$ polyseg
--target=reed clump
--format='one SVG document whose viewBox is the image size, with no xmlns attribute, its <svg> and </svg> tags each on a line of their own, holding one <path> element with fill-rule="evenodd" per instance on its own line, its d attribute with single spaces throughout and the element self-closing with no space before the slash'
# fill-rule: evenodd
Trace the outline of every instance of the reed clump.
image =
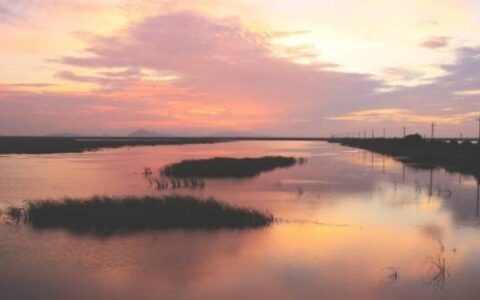
<svg viewBox="0 0 480 300">
<path fill-rule="evenodd" d="M 161 173 L 163 176 L 181 178 L 191 177 L 206 178 L 244 178 L 253 177 L 265 172 L 280 168 L 290 167 L 296 164 L 297 160 L 293 157 L 273 156 L 265 156 L 257 158 L 239 158 L 217 157 L 209 159 L 186 160 L 166 166 L 162 169 Z"/>
<path fill-rule="evenodd" d="M 76 232 L 110 233 L 114 232 L 178 228 L 189 229 L 252 228 L 266 226 L 274 222 L 271 214 L 257 211 L 252 209 L 235 207 L 229 204 L 217 201 L 213 198 L 201 199 L 188 196 L 138 197 L 118 197 L 97 196 L 87 199 L 74 199 L 68 198 L 60 201 L 52 200 L 43 200 L 29 202 L 24 210 L 25 221 L 35 229 L 61 228 Z M 11 210 L 17 213 L 20 210 Z"/>
</svg>

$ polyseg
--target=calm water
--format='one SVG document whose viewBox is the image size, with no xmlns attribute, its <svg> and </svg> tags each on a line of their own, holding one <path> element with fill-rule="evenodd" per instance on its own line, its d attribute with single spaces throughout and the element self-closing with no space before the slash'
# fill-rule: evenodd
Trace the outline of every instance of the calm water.
<svg viewBox="0 0 480 300">
<path fill-rule="evenodd" d="M 267 229 L 240 231 L 161 231 L 109 237 L 78 236 L 61 231 L 37 231 L 4 221 L 0 226 L 0 299 L 354 299 L 480 299 L 480 232 L 478 186 L 473 178 L 436 170 L 432 172 L 409 169 L 389 158 L 363 151 L 320 142 L 233 142 L 209 145 L 122 148 L 79 154 L 0 156 L 0 207 L 4 208 L 44 197 L 89 196 L 96 194 L 121 195 L 136 195 L 173 193 L 215 197 L 220 200 L 271 212 L 281 220 Z M 179 189 L 164 191 L 156 191 L 141 174 L 143 167 L 161 168 L 165 164 L 188 158 L 206 158 L 216 156 L 247 157 L 245 156 L 285 155 L 309 158 L 306 164 L 267 173 L 253 179 L 235 180 L 207 180 L 204 190 Z"/>
</svg>

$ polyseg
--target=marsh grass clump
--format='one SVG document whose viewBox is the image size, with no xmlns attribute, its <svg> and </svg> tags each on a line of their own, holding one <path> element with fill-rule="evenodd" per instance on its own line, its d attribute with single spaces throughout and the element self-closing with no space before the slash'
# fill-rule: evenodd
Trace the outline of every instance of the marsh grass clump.
<svg viewBox="0 0 480 300">
<path fill-rule="evenodd" d="M 22 219 L 22 217 L 24 214 L 24 210 L 21 208 L 13 207 L 9 207 L 7 211 L 7 215 L 14 220 L 18 222 Z"/>
<path fill-rule="evenodd" d="M 168 177 L 162 176 L 157 178 L 151 175 L 143 176 L 149 184 L 149 186 L 155 188 L 156 190 L 179 189 L 184 188 L 193 189 L 197 189 L 202 190 L 205 186 L 205 181 L 201 178 L 178 178 Z"/>
<path fill-rule="evenodd" d="M 293 157 L 273 156 L 264 156 L 266 157 L 252 158 L 237 158 L 217 157 L 209 159 L 186 160 L 166 166 L 161 172 L 163 176 L 181 178 L 189 177 L 210 178 L 244 178 L 253 177 L 263 172 L 265 172 L 280 168 L 290 167 L 296 164 L 297 160 Z"/>
<path fill-rule="evenodd" d="M 61 201 L 45 200 L 29 202 L 25 210 L 25 219 L 28 224 L 37 229 L 60 228 L 79 233 L 86 232 L 101 233 L 124 232 L 151 229 L 164 229 L 175 228 L 192 229 L 251 228 L 266 226 L 273 222 L 273 216 L 268 213 L 259 212 L 252 209 L 235 207 L 229 204 L 219 202 L 211 198 L 203 200 L 188 196 L 140 197 L 102 197 L 96 196 L 89 199 L 65 199 Z"/>
</svg>

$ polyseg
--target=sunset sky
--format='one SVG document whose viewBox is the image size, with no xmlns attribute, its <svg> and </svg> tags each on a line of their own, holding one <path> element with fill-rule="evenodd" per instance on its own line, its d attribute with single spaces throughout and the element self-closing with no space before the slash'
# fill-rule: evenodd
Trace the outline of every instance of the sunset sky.
<svg viewBox="0 0 480 300">
<path fill-rule="evenodd" d="M 327 136 L 375 129 L 379 134 L 385 127 L 388 135 L 401 135 L 403 125 L 410 132 L 429 133 L 430 122 L 436 122 L 438 135 L 475 136 L 478 131 L 477 119 L 480 110 L 480 0 L 408 0 L 396 1 L 374 0 L 277 0 L 273 1 L 243 0 L 136 0 L 0 0 L 0 135 L 40 135 L 68 132 L 87 135 L 122 134 L 141 128 L 174 135 L 209 135 L 213 134 L 295 136 Z"/>
</svg>

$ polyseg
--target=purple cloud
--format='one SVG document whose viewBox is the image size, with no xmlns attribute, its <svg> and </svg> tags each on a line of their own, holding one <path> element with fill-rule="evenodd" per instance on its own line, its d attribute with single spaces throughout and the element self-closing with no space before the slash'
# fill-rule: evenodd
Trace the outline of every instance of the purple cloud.
<svg viewBox="0 0 480 300">
<path fill-rule="evenodd" d="M 180 77 L 174 84 L 179 87 L 191 89 L 219 102 L 245 101 L 283 109 L 283 120 L 288 123 L 292 119 L 317 119 L 324 103 L 334 103 L 344 105 L 353 99 L 374 93 L 377 88 L 381 86 L 381 82 L 371 79 L 368 75 L 333 71 L 330 64 L 302 65 L 294 63 L 287 59 L 274 56 L 267 38 L 268 34 L 260 34 L 244 29 L 237 20 L 213 20 L 193 12 L 179 12 L 153 17 L 134 25 L 120 35 L 106 38 L 97 38 L 88 50 L 89 56 L 78 57 L 72 56 L 62 58 L 61 62 L 67 65 L 89 68 L 144 68 L 176 74 Z"/>
<path fill-rule="evenodd" d="M 473 113 L 480 114 L 480 93 L 472 92 L 480 90 L 480 47 L 464 47 L 456 50 L 457 54 L 457 58 L 454 63 L 440 66 L 447 73 L 433 82 L 412 87 L 405 87 L 391 92 L 378 94 L 364 99 L 360 105 L 353 104 L 344 110 L 343 114 L 338 114 L 335 116 L 346 116 L 364 111 L 383 109 L 401 109 L 410 111 L 413 117 L 417 114 L 427 116 L 432 115 L 431 121 L 425 118 L 424 122 L 428 123 L 443 116 L 446 120 L 460 116 L 467 116 Z M 477 133 L 473 122 L 474 118 L 470 116 L 470 119 L 465 119 L 457 125 L 440 128 L 442 134 L 449 135 L 456 135 L 462 132 L 473 135 Z M 383 126 L 389 127 L 393 125 L 400 133 L 401 124 L 396 122 L 383 122 Z M 356 123 L 350 123 L 351 126 Z"/>
<path fill-rule="evenodd" d="M 294 63 L 288 58 L 275 56 L 270 42 L 271 34 L 254 32 L 246 29 L 235 19 L 214 19 L 192 12 L 178 12 L 159 15 L 134 24 L 115 36 L 90 38 L 91 44 L 83 56 L 66 56 L 56 60 L 68 67 L 85 68 L 89 73 L 65 71 L 57 72 L 57 77 L 71 81 L 95 83 L 101 87 L 97 90 L 79 94 L 56 92 L 45 93 L 13 92 L 0 86 L 0 127 L 3 132 L 38 132 L 38 130 L 88 132 L 95 127 L 110 130 L 143 128 L 176 129 L 194 134 L 207 134 L 222 128 L 226 130 L 253 130 L 258 133 L 284 135 L 330 135 L 330 127 L 339 130 L 359 126 L 353 122 L 336 121 L 327 118 L 359 111 L 380 108 L 406 109 L 422 115 L 447 114 L 442 108 L 459 106 L 466 111 L 478 109 L 479 100 L 470 94 L 459 96 L 458 91 L 479 89 L 480 48 L 463 48 L 458 50 L 458 59 L 455 64 L 440 66 L 448 73 L 432 83 L 404 88 L 388 93 L 377 93 L 378 89 L 384 86 L 382 82 L 364 74 L 342 72 L 328 63 L 305 65 Z M 164 81 L 143 77 L 144 71 L 160 74 L 174 74 L 176 79 Z M 292 50 L 292 56 L 309 55 L 308 46 Z M 416 75 L 400 69 L 388 70 L 403 78 Z M 392 122 L 385 122 L 387 126 L 400 126 Z"/>
<path fill-rule="evenodd" d="M 420 46 L 431 49 L 445 48 L 444 47 L 448 46 L 449 42 L 449 38 L 447 37 L 440 36 L 436 37 L 431 37 L 420 44 Z"/>
</svg>

